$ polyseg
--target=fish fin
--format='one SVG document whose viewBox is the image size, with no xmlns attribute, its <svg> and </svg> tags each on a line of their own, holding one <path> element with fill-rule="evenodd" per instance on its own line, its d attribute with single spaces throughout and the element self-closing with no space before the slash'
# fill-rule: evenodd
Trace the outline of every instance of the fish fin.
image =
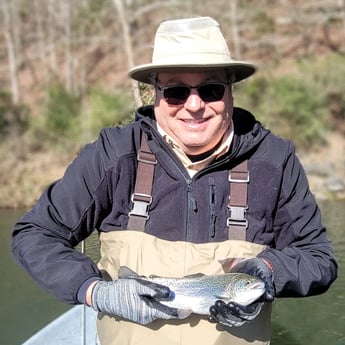
<svg viewBox="0 0 345 345">
<path fill-rule="evenodd" d="M 119 279 L 128 278 L 138 278 L 139 276 L 139 275 L 128 267 L 126 266 L 120 266 L 118 273 L 118 277 Z"/>
<path fill-rule="evenodd" d="M 192 312 L 192 310 L 190 309 L 177 309 L 177 314 L 179 319 L 184 319 L 188 317 Z"/>
<path fill-rule="evenodd" d="M 224 273 L 226 273 L 230 272 L 233 267 L 240 262 L 244 260 L 243 258 L 225 258 L 227 259 L 218 260 L 223 269 Z"/>
<path fill-rule="evenodd" d="M 205 274 L 199 273 L 195 273 L 197 274 L 192 274 L 184 276 L 182 277 L 185 278 L 199 278 L 205 276 Z M 158 275 L 150 275 L 149 278 L 166 278 Z M 178 279 L 180 278 L 176 278 L 174 279 Z"/>
<path fill-rule="evenodd" d="M 155 278 L 164 278 L 161 276 L 152 274 L 152 275 L 147 276 L 152 279 Z"/>
<path fill-rule="evenodd" d="M 205 274 L 201 273 L 194 273 L 196 274 L 192 274 L 184 276 L 184 278 L 199 278 L 205 276 Z"/>
</svg>

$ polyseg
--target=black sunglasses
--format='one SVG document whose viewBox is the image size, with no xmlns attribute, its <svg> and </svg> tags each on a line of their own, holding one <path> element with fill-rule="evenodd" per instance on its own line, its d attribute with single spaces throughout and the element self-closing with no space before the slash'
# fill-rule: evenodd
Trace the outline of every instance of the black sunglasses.
<svg viewBox="0 0 345 345">
<path fill-rule="evenodd" d="M 157 84 L 157 89 L 163 92 L 163 95 L 166 101 L 170 105 L 180 105 L 184 103 L 188 98 L 190 94 L 192 89 L 197 89 L 199 95 L 201 99 L 205 102 L 212 102 L 221 100 L 223 98 L 226 86 L 230 85 L 230 82 L 205 82 L 193 87 L 186 85 L 174 85 L 162 87 Z"/>
</svg>

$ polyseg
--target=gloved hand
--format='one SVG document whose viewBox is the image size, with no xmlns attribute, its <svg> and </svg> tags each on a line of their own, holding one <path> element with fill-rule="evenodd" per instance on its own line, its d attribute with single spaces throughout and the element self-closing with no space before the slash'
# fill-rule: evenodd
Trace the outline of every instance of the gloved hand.
<svg viewBox="0 0 345 345">
<path fill-rule="evenodd" d="M 230 302 L 227 304 L 221 300 L 218 300 L 215 305 L 210 307 L 210 314 L 208 318 L 210 322 L 215 323 L 220 323 L 226 326 L 231 327 L 237 327 L 243 325 L 244 323 L 253 319 L 259 314 L 263 303 L 254 303 L 247 306 L 243 306 L 233 302 Z"/>
<path fill-rule="evenodd" d="M 272 302 L 274 298 L 275 292 L 273 282 L 273 271 L 270 264 L 261 258 L 253 258 L 241 261 L 232 268 L 229 272 L 240 272 L 255 276 L 262 280 L 265 284 L 265 292 L 261 298 L 258 301 L 247 306 L 243 306 L 233 302 L 227 304 L 220 300 L 217 301 L 214 306 L 210 307 L 209 321 L 222 324 L 229 327 L 237 327 L 243 325 L 244 323 L 253 319 L 259 314 L 263 304 L 262 302 Z"/>
<path fill-rule="evenodd" d="M 272 267 L 269 262 L 263 259 L 259 258 L 251 258 L 253 259 L 248 259 L 241 261 L 232 268 L 230 272 L 238 272 L 245 273 L 250 275 L 255 276 L 262 280 L 265 284 L 265 292 L 259 301 L 271 302 L 274 300 L 275 292 L 273 281 L 273 271 Z"/>
<path fill-rule="evenodd" d="M 97 282 L 92 291 L 92 306 L 94 310 L 113 315 L 116 315 L 141 324 L 147 324 L 157 319 L 165 319 L 178 318 L 177 309 L 165 306 L 159 303 L 159 299 L 163 299 L 169 297 L 170 292 L 169 288 L 146 280 L 129 278 L 130 279 L 120 279 L 112 281 L 101 281 Z"/>
</svg>

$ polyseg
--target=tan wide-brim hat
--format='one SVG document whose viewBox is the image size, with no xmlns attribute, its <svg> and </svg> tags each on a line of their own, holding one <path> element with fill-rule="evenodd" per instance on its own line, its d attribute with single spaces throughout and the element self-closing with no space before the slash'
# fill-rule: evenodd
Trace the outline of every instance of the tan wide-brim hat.
<svg viewBox="0 0 345 345">
<path fill-rule="evenodd" d="M 233 82 L 237 82 L 250 76 L 256 71 L 256 67 L 252 63 L 232 59 L 229 49 L 217 21 L 209 17 L 191 18 L 165 21 L 161 23 L 157 30 L 154 43 L 152 59 L 151 63 L 140 65 L 133 68 L 128 73 L 129 77 L 141 82 L 152 84 L 153 80 L 152 76 L 159 72 L 175 70 L 188 70 L 201 68 L 206 69 L 217 69 L 224 68 L 233 74 Z"/>
</svg>

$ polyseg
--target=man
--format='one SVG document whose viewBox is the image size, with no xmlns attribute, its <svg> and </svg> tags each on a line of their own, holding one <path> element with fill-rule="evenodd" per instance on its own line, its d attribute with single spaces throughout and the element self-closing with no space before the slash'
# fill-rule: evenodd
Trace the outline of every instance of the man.
<svg viewBox="0 0 345 345">
<path fill-rule="evenodd" d="M 233 107 L 232 84 L 246 78 L 256 71 L 251 63 L 233 60 L 217 22 L 208 17 L 167 21 L 162 23 L 156 33 L 152 62 L 132 69 L 128 74 L 136 80 L 155 85 L 155 105 L 138 109 L 136 121 L 122 128 L 104 129 L 95 143 L 88 145 L 68 168 L 63 178 L 50 186 L 32 209 L 14 226 L 13 249 L 15 257 L 42 287 L 67 303 L 86 303 L 99 312 L 98 331 L 101 344 L 189 344 L 194 341 L 200 344 L 268 344 L 270 340 L 270 309 L 274 297 L 309 296 L 325 292 L 336 278 L 337 268 L 332 247 L 320 218 L 320 212 L 308 186 L 307 179 L 290 142 L 277 137 L 261 126 L 249 112 Z M 246 307 L 232 302 L 217 301 L 207 317 L 194 314 L 179 320 L 179 310 L 166 307 L 159 302 L 171 296 L 169 288 L 139 279 L 119 279 L 118 274 L 120 266 L 126 266 L 142 275 L 156 275 L 178 277 L 196 273 L 219 274 L 226 272 L 244 272 L 258 277 L 265 282 L 265 292 L 261 299 Z M 95 228 L 100 232 L 101 259 L 97 267 L 88 257 L 73 249 L 78 243 L 88 237 Z"/>
</svg>

